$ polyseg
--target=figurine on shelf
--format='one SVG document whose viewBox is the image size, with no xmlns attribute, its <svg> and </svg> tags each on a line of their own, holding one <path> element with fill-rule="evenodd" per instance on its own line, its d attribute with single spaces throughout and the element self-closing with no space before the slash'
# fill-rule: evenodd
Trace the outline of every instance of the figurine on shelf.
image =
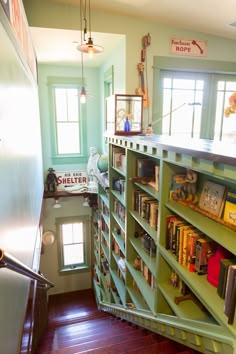
<svg viewBox="0 0 236 354">
<path fill-rule="evenodd" d="M 197 192 L 197 177 L 198 177 L 196 172 L 190 169 L 187 169 L 186 178 L 185 183 L 186 181 L 186 187 L 187 197 L 186 201 L 193 203 L 195 203 L 198 201 Z"/>
<path fill-rule="evenodd" d="M 52 168 L 50 168 L 49 167 L 48 172 L 46 179 L 46 184 L 47 192 L 55 192 L 56 190 L 56 186 L 58 186 L 58 182 L 56 174 L 54 172 L 56 171 Z"/>
</svg>

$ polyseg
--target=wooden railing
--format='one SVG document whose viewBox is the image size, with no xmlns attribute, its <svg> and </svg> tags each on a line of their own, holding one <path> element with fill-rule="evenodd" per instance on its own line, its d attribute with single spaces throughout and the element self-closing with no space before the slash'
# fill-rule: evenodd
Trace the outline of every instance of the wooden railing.
<svg viewBox="0 0 236 354">
<path fill-rule="evenodd" d="M 34 271 L 23 263 L 2 249 L 0 249 L 0 268 L 7 268 L 27 277 L 33 280 L 37 280 L 37 287 L 44 288 L 49 288 L 54 287 L 54 284 L 47 279 L 45 277 Z"/>
</svg>

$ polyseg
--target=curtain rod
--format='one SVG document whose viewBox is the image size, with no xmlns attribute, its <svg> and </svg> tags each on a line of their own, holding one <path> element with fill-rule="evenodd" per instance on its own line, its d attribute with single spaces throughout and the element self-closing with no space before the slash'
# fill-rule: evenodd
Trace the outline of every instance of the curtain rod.
<svg viewBox="0 0 236 354">
<path fill-rule="evenodd" d="M 44 277 L 36 272 L 17 259 L 13 256 L 6 252 L 2 249 L 0 249 L 0 268 L 7 268 L 25 276 L 33 280 L 37 280 L 37 286 L 42 288 L 49 287 L 49 288 L 54 287 L 54 284 Z"/>
</svg>

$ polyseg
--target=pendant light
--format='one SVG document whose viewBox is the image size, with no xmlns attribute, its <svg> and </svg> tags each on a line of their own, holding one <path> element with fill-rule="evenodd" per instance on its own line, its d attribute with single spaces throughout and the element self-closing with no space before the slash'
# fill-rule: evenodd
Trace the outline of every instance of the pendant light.
<svg viewBox="0 0 236 354">
<path fill-rule="evenodd" d="M 91 31 L 91 15 L 90 0 L 80 0 L 80 8 L 81 28 L 81 33 L 82 31 L 82 21 L 84 21 L 84 28 L 83 32 L 84 36 L 83 40 L 87 43 L 83 44 L 81 40 L 81 44 L 77 46 L 77 49 L 83 53 L 86 53 L 90 55 L 90 57 L 92 57 L 94 53 L 95 54 L 103 52 L 103 47 L 94 44 L 93 41 Z M 89 36 L 87 40 L 86 41 L 87 29 L 87 25 L 88 23 L 89 31 Z M 87 17 L 87 10 L 88 12 L 88 20 Z"/>
</svg>

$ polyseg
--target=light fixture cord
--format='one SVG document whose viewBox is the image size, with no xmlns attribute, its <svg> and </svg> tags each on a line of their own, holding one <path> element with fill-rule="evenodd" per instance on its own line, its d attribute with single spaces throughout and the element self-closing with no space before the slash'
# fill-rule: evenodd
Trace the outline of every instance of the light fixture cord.
<svg viewBox="0 0 236 354">
<path fill-rule="evenodd" d="M 85 36 L 86 31 L 87 33 L 86 25 L 87 21 L 85 17 L 86 9 L 86 0 L 85 1 L 85 9 L 84 11 L 83 0 L 80 0 L 80 20 L 81 36 L 81 46 L 82 44 L 82 31 L 83 17 L 85 21 L 84 36 Z M 81 61 L 82 77 L 82 87 L 84 87 L 84 75 L 83 58 L 83 53 L 81 50 Z"/>
<path fill-rule="evenodd" d="M 89 10 L 88 8 L 89 12 L 89 27 L 90 39 L 91 37 L 91 13 L 90 0 L 88 0 L 89 2 Z"/>
</svg>

